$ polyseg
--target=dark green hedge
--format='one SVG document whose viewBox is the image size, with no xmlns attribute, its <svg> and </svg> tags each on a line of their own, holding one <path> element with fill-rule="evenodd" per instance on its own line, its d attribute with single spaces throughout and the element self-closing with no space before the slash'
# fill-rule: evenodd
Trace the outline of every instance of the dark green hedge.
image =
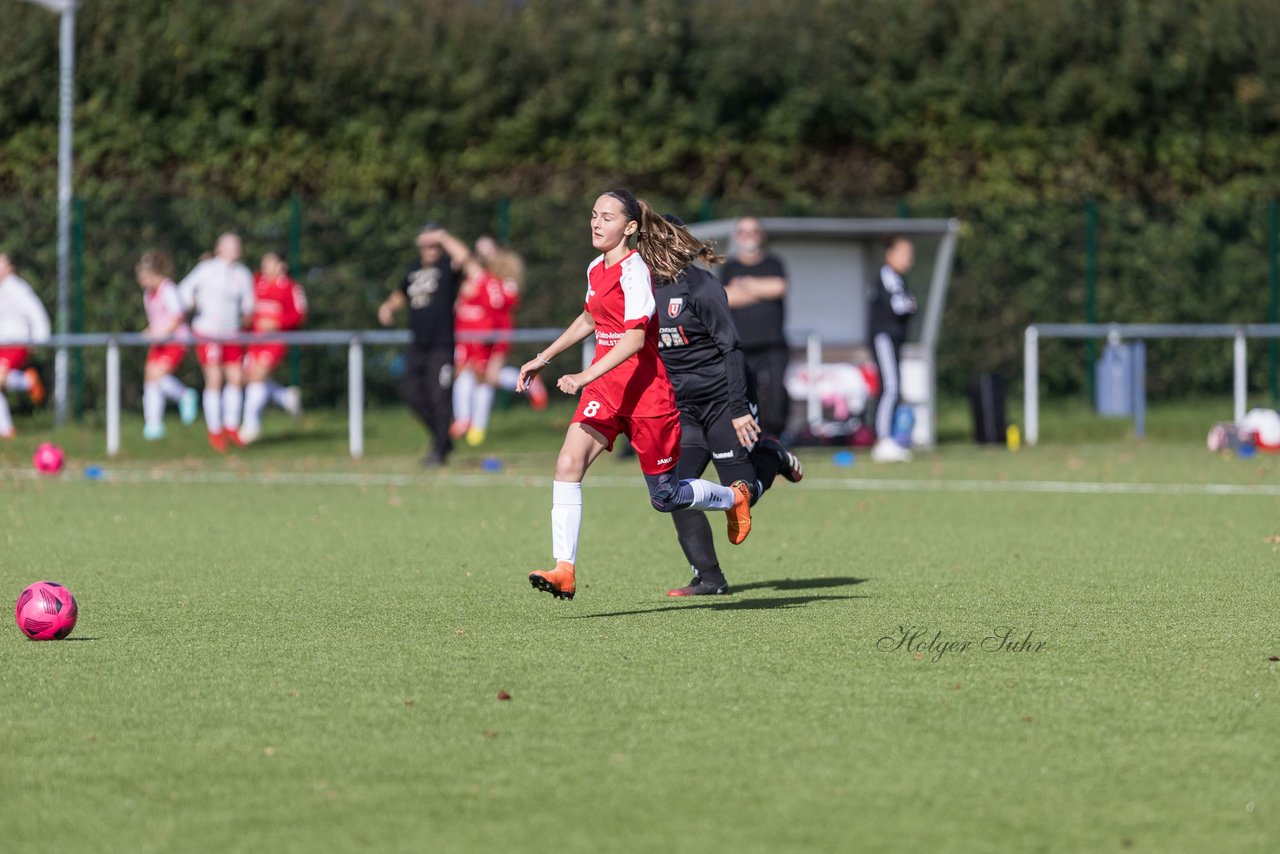
<svg viewBox="0 0 1280 854">
<path fill-rule="evenodd" d="M 700 213 L 894 213 L 961 216 L 966 223 L 940 367 L 944 385 L 957 390 L 978 370 L 1017 371 L 1021 328 L 1027 321 L 1084 319 L 1084 200 L 1099 200 L 1099 318 L 1120 320 L 1266 320 L 1268 203 L 1276 194 L 1280 148 L 1280 18 L 1269 0 L 1114 2 L 1107 0 L 613 0 L 501 2 L 298 0 L 88 0 L 78 16 L 77 187 L 85 200 L 86 328 L 136 326 L 140 320 L 128 267 L 140 247 L 158 242 L 187 262 L 224 226 L 244 229 L 252 252 L 285 240 L 291 196 L 305 199 L 303 255 L 320 325 L 359 326 L 404 261 L 413 226 L 432 215 L 467 234 L 504 227 L 499 201 L 510 198 L 509 236 L 530 257 L 532 276 L 525 324 L 561 322 L 580 291 L 586 204 L 601 185 L 624 183 L 696 219 Z M 9 2 L 0 40 L 0 243 L 27 257 L 31 275 L 51 302 L 56 134 L 57 20 L 40 8 Z M 1152 347 L 1152 386 L 1157 393 L 1225 388 L 1227 348 L 1196 344 Z M 1068 391 L 1082 386 L 1081 348 L 1054 344 L 1044 358 L 1051 390 Z M 316 383 L 333 373 L 317 354 Z"/>
</svg>

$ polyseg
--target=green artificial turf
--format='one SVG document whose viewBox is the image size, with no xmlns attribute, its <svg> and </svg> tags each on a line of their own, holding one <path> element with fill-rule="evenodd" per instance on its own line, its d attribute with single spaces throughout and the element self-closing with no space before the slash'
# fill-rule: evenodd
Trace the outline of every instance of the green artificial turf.
<svg viewBox="0 0 1280 854">
<path fill-rule="evenodd" d="M 634 463 L 603 459 L 588 477 L 577 599 L 563 603 L 529 589 L 524 574 L 549 563 L 550 466 L 566 411 L 502 413 L 485 449 L 464 451 L 447 473 L 417 473 L 421 436 L 400 412 L 373 413 L 366 460 L 344 460 L 342 417 L 320 412 L 297 425 L 272 420 L 266 444 L 220 459 L 205 451 L 197 427 L 145 446 L 128 419 L 122 458 L 107 462 L 91 426 L 49 433 L 31 422 L 0 454 L 1 593 L 11 602 L 26 583 L 48 577 L 69 585 L 82 607 L 77 630 L 67 642 L 29 643 L 10 622 L 0 637 L 0 837 L 4 850 L 181 851 L 1273 851 L 1280 836 L 1279 657 L 1280 519 L 1274 494 L 1210 494 L 1191 485 L 1280 485 L 1272 458 L 1222 459 L 1204 451 L 1201 417 L 1186 408 L 1152 413 L 1153 440 L 1098 436 L 1093 422 L 1069 407 L 1045 413 L 1046 445 L 1016 453 L 951 444 L 904 467 L 835 466 L 830 449 L 805 450 L 806 482 L 778 484 L 757 509 L 755 530 L 743 547 L 729 547 L 712 516 L 733 596 L 675 602 L 663 594 L 688 576 L 670 521 L 651 511 Z M 51 435 L 71 451 L 68 473 L 50 480 L 28 478 L 30 447 Z M 1059 483 L 1153 485 L 1150 494 L 1066 493 Z M 1028 650 L 991 650 L 1004 628 Z M 90 463 L 106 467 L 104 481 L 81 476 Z M 502 458 L 501 472 L 480 467 L 486 454 Z M 914 649 L 894 645 L 918 629 Z"/>
</svg>

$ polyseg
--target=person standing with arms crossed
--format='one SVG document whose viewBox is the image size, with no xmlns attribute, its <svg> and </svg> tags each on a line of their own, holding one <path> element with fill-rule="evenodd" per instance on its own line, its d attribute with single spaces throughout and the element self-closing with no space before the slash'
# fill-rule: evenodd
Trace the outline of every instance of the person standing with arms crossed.
<svg viewBox="0 0 1280 854">
<path fill-rule="evenodd" d="M 900 398 L 900 376 L 899 363 L 900 349 L 905 340 L 908 322 L 917 309 L 917 301 L 908 289 L 904 277 L 914 265 L 914 247 L 906 237 L 898 235 L 886 239 L 884 263 L 879 272 L 878 281 L 873 285 L 868 317 L 868 333 L 881 379 L 881 393 L 876 405 L 875 423 L 877 440 L 872 450 L 872 459 L 878 462 L 909 462 L 912 458 L 911 451 L 898 444 L 892 437 L 893 421 Z"/>
<path fill-rule="evenodd" d="M 203 406 L 210 445 L 217 452 L 224 453 L 229 445 L 242 446 L 237 432 L 243 400 L 243 345 L 222 341 L 242 331 L 253 312 L 254 296 L 252 276 L 248 268 L 240 262 L 242 247 L 239 235 L 228 232 L 218 238 L 213 256 L 198 263 L 177 287 L 183 311 L 195 311 L 191 326 L 197 340 L 197 357 L 204 374 Z"/>
<path fill-rule="evenodd" d="M 454 376 L 454 308 L 462 276 L 476 274 L 480 268 L 466 244 L 435 224 L 428 223 L 418 234 L 419 261 L 410 267 L 400 285 L 378 308 L 378 319 L 383 326 L 391 326 L 399 310 L 407 307 L 412 340 L 406 356 L 404 374 L 401 381 L 401 395 L 432 436 L 433 446 L 421 463 L 429 467 L 444 465 L 453 448 L 449 430 L 453 418 L 451 392 Z"/>
<path fill-rule="evenodd" d="M 732 245 L 733 253 L 721 269 L 721 276 L 747 364 L 756 377 L 760 411 L 758 420 L 764 431 L 780 437 L 785 431 L 788 419 L 789 401 L 784 382 L 790 353 L 785 334 L 785 299 L 788 283 L 784 266 L 778 258 L 766 252 L 766 234 L 758 218 L 744 216 L 734 226 Z"/>
</svg>

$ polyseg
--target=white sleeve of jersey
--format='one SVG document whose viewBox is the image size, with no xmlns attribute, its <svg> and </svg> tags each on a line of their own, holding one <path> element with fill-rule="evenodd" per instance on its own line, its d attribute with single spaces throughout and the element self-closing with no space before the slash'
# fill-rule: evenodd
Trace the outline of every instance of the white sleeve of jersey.
<svg viewBox="0 0 1280 854">
<path fill-rule="evenodd" d="M 178 293 L 180 305 L 184 312 L 194 309 L 196 305 L 196 294 L 207 266 L 206 262 L 199 262 L 178 285 Z"/>
<path fill-rule="evenodd" d="M 184 313 L 177 288 L 171 281 L 166 281 L 160 286 L 159 297 L 162 307 L 166 315 L 170 317 L 181 317 Z"/>
<path fill-rule="evenodd" d="M 255 304 L 255 297 L 252 276 L 244 265 L 237 265 L 238 289 L 239 289 L 241 317 L 246 320 L 252 315 Z"/>
<path fill-rule="evenodd" d="M 646 321 L 654 315 L 656 307 L 649 269 L 637 254 L 626 260 L 621 276 L 620 283 L 624 296 L 624 324 L 630 327 L 633 320 L 642 320 Z"/>
<path fill-rule="evenodd" d="M 25 304 L 23 309 L 30 331 L 30 341 L 35 342 L 42 342 L 48 340 L 51 334 L 51 328 L 50 319 L 46 310 L 34 291 L 28 286 L 24 286 L 21 291 L 22 295 L 21 299 Z"/>
</svg>

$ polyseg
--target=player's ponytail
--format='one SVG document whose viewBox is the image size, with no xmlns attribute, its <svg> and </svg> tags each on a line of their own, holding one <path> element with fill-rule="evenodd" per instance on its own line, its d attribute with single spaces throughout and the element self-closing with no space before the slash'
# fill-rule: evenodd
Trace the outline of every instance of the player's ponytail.
<svg viewBox="0 0 1280 854">
<path fill-rule="evenodd" d="M 658 281 L 673 281 L 688 266 L 699 259 L 709 264 L 718 264 L 725 258 L 716 252 L 714 247 L 697 239 L 683 225 L 660 216 L 648 203 L 641 199 L 636 199 L 639 210 L 639 224 L 637 250 Z"/>
</svg>

